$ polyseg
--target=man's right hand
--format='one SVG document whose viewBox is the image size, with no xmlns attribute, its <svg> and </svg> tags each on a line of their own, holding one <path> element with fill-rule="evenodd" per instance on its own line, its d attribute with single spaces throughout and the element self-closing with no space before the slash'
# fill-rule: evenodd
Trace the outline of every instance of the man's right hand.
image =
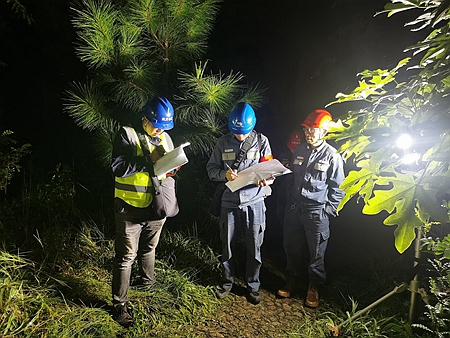
<svg viewBox="0 0 450 338">
<path fill-rule="evenodd" d="M 238 175 L 237 170 L 235 169 L 233 170 L 228 170 L 226 173 L 226 177 L 228 181 L 232 181 L 236 179 Z"/>
<path fill-rule="evenodd" d="M 163 157 L 166 151 L 162 145 L 159 145 L 158 147 L 157 145 L 150 155 L 152 162 L 156 162 L 158 160 L 162 157 Z"/>
</svg>

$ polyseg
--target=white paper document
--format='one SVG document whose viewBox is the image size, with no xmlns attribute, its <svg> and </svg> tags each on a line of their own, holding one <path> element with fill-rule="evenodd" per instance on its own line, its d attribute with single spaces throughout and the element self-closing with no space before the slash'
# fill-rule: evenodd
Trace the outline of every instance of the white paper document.
<svg viewBox="0 0 450 338">
<path fill-rule="evenodd" d="M 191 144 L 188 142 L 183 144 L 169 152 L 167 152 L 164 156 L 154 163 L 154 174 L 159 177 L 189 162 L 183 148 Z"/>
<path fill-rule="evenodd" d="M 251 184 L 257 184 L 257 182 L 263 179 L 270 179 L 268 178 L 284 175 L 292 172 L 291 170 L 282 165 L 278 160 L 274 159 L 269 161 L 259 163 L 244 170 L 240 172 L 235 180 L 226 182 L 226 186 L 233 192 Z"/>
</svg>

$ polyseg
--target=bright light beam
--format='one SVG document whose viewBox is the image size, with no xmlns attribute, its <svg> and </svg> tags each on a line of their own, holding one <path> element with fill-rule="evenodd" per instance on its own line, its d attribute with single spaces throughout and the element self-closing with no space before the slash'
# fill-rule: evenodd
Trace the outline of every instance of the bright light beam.
<svg viewBox="0 0 450 338">
<path fill-rule="evenodd" d="M 398 148 L 403 149 L 409 149 L 413 143 L 413 140 L 409 134 L 402 134 L 397 140 L 396 145 Z"/>
<path fill-rule="evenodd" d="M 411 164 L 417 162 L 420 158 L 420 154 L 416 153 L 408 153 L 410 154 L 406 154 L 402 159 L 402 163 L 405 164 Z"/>
</svg>

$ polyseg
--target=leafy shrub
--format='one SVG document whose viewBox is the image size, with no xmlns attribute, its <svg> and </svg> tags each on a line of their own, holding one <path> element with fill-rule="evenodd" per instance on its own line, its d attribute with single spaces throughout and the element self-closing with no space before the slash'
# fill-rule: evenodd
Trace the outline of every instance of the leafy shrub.
<svg viewBox="0 0 450 338">
<path fill-rule="evenodd" d="M 17 142 L 9 136 L 13 134 L 13 132 L 9 130 L 5 130 L 0 136 L 0 191 L 4 191 L 6 193 L 8 184 L 9 184 L 14 174 L 15 173 L 20 171 L 21 167 L 18 163 L 23 157 L 31 152 L 30 150 L 31 144 L 25 144 L 17 148 L 10 146 L 17 143 Z"/>
<path fill-rule="evenodd" d="M 59 289 L 64 287 L 64 283 L 45 273 L 41 266 L 23 257 L 0 251 L 0 336 L 5 337 L 108 337 L 114 337 L 120 330 L 118 326 L 104 310 L 86 307 L 80 307 L 68 302 L 62 295 Z"/>
<path fill-rule="evenodd" d="M 450 235 L 446 235 L 443 240 L 428 238 L 423 240 L 425 247 L 434 254 L 434 258 L 428 260 L 430 264 L 430 274 L 428 288 L 432 296 L 429 303 L 426 306 L 426 310 L 420 323 L 413 324 L 412 326 L 424 331 L 424 337 L 437 337 L 441 338 L 450 336 Z"/>
</svg>

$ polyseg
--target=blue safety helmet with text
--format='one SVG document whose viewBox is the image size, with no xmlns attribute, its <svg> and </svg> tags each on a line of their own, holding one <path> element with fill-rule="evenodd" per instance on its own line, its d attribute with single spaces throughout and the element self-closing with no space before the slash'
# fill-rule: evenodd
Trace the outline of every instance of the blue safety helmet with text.
<svg viewBox="0 0 450 338">
<path fill-rule="evenodd" d="M 158 97 L 153 99 L 146 104 L 143 109 L 143 115 L 151 122 L 153 126 L 159 129 L 166 130 L 171 130 L 174 126 L 174 110 L 171 104 L 167 98 Z"/>
<path fill-rule="evenodd" d="M 239 102 L 230 113 L 228 122 L 229 130 L 234 134 L 247 134 L 251 132 L 254 128 L 256 124 L 256 118 L 255 113 L 253 109 L 249 104 L 244 102 Z"/>
</svg>

